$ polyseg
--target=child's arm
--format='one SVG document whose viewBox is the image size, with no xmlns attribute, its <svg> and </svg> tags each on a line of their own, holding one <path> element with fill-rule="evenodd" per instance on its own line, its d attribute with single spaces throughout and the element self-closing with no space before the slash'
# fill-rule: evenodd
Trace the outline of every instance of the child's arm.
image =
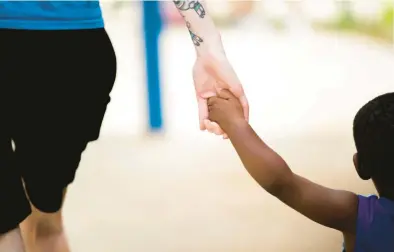
<svg viewBox="0 0 394 252">
<path fill-rule="evenodd" d="M 330 189 L 312 182 L 292 172 L 283 159 L 263 142 L 246 122 L 234 126 L 232 130 L 226 131 L 233 145 L 250 175 L 266 190 L 292 208 L 314 221 L 331 228 L 351 233 L 355 233 L 358 202 L 357 196 L 350 192 Z"/>
<path fill-rule="evenodd" d="M 189 31 L 197 53 L 197 55 L 203 55 L 207 53 L 214 53 L 219 55 L 224 53 L 220 34 L 215 25 L 212 19 L 208 13 L 206 7 L 205 3 L 201 0 L 187 0 L 179 1 L 173 0 L 174 4 L 183 18 Z"/>
<path fill-rule="evenodd" d="M 289 168 L 285 161 L 262 141 L 247 122 L 242 117 L 242 109 L 229 91 L 222 91 L 219 98 L 214 97 L 209 100 L 210 119 L 217 122 L 227 132 L 230 139 L 245 167 L 250 174 L 263 188 L 289 206 L 314 221 L 331 228 L 350 233 L 355 233 L 358 204 L 358 199 L 356 195 L 350 192 L 330 189 L 317 184 L 293 173 Z"/>
</svg>

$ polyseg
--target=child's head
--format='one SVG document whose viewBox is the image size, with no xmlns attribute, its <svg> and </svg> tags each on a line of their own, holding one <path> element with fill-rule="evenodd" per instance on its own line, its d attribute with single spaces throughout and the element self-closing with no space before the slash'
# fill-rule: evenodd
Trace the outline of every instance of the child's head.
<svg viewBox="0 0 394 252">
<path fill-rule="evenodd" d="M 354 119 L 353 129 L 354 139 L 358 153 L 354 157 L 355 166 L 359 175 L 362 179 L 367 180 L 372 178 L 380 194 L 389 194 L 394 197 L 394 108 L 394 93 L 388 93 L 377 97 L 366 104 L 359 110 Z"/>
</svg>

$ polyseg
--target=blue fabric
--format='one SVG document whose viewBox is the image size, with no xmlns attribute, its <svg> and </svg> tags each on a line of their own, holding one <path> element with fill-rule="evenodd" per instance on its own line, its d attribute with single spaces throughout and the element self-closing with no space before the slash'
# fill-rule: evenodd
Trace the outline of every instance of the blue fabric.
<svg viewBox="0 0 394 252">
<path fill-rule="evenodd" d="M 394 231 L 394 202 L 384 197 L 370 196 L 369 197 L 359 196 L 358 217 L 357 222 L 356 241 L 355 252 L 381 252 L 394 251 L 394 241 L 393 237 Z"/>
<path fill-rule="evenodd" d="M 386 198 L 379 198 L 373 195 L 368 197 L 362 196 L 358 196 L 359 200 L 358 209 L 356 236 L 355 252 L 381 252 L 394 251 L 394 241 L 393 237 L 394 231 L 394 202 Z"/>
<path fill-rule="evenodd" d="M 44 30 L 58 30 L 81 29 L 86 29 L 103 28 L 104 24 L 99 1 L 0 1 L 0 28 L 11 29 Z"/>
</svg>

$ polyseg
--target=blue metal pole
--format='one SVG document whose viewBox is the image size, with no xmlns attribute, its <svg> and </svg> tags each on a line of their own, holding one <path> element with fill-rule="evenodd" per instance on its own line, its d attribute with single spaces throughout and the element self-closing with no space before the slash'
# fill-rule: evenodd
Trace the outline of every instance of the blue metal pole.
<svg viewBox="0 0 394 252">
<path fill-rule="evenodd" d="M 149 127 L 150 131 L 160 131 L 163 126 L 162 110 L 160 74 L 159 63 L 159 39 L 162 28 L 162 19 L 160 13 L 160 1 L 143 1 L 143 24 L 145 53 L 146 57 L 145 59 L 146 63 L 146 74 L 148 102 L 149 120 Z"/>
</svg>

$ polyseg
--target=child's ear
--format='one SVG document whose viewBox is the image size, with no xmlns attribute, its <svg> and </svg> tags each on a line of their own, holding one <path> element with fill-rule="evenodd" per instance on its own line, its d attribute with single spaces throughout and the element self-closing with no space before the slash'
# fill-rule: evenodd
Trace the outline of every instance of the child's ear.
<svg viewBox="0 0 394 252">
<path fill-rule="evenodd" d="M 365 165 L 360 159 L 360 155 L 357 153 L 356 152 L 353 156 L 353 162 L 355 166 L 357 172 L 360 178 L 364 180 L 368 180 L 371 179 L 371 173 Z"/>
</svg>

